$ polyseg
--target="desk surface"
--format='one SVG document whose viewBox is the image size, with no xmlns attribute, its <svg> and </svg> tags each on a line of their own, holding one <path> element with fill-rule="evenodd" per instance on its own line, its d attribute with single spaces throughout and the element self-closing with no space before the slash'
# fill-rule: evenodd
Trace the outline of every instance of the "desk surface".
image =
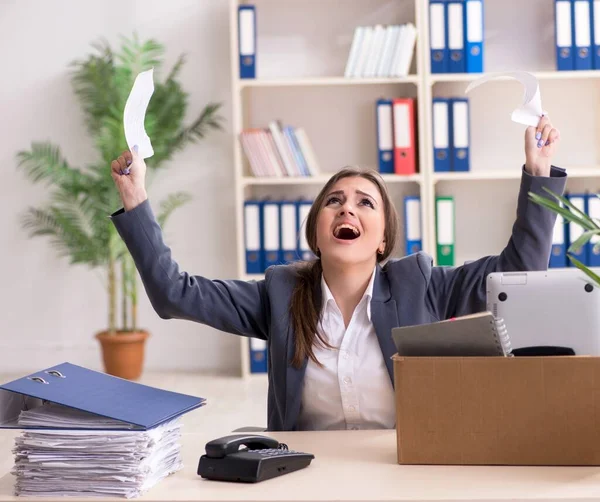
<svg viewBox="0 0 600 502">
<path fill-rule="evenodd" d="M 393 501 L 505 501 L 509 500 L 562 501 L 600 500 L 600 467 L 537 467 L 399 466 L 396 460 L 396 438 L 394 430 L 382 431 L 284 432 L 268 434 L 293 449 L 312 453 L 316 456 L 308 468 L 255 484 L 228 483 L 204 480 L 196 474 L 198 460 L 207 441 L 214 438 L 194 433 L 184 433 L 182 444 L 184 468 L 155 486 L 138 500 L 206 501 Z M 14 477 L 5 471 L 10 464 L 11 451 L 7 441 L 0 442 L 4 447 L 0 457 L 0 501 L 22 501 L 27 499 L 12 495 Z M 94 497 L 86 500 L 125 500 L 121 499 L 103 499 Z M 46 498 L 35 498 L 37 502 L 50 500 Z"/>
</svg>

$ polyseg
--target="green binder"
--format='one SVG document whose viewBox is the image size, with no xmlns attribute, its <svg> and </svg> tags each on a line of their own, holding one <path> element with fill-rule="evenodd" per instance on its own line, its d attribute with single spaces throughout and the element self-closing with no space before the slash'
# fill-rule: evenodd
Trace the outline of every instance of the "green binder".
<svg viewBox="0 0 600 502">
<path fill-rule="evenodd" d="M 437 265 L 444 266 L 454 266 L 455 230 L 455 213 L 454 198 L 451 196 L 436 196 L 436 230 L 437 252 Z"/>
</svg>

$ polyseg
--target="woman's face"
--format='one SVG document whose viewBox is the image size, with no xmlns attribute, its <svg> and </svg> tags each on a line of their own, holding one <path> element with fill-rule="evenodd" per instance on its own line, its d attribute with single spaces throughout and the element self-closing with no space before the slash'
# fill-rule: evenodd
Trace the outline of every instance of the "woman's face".
<svg viewBox="0 0 600 502">
<path fill-rule="evenodd" d="M 383 203 L 378 187 L 367 179 L 357 176 L 341 178 L 326 195 L 317 217 L 317 246 L 321 254 L 321 259 L 326 262 L 335 262 L 341 264 L 356 264 L 374 260 L 378 251 L 382 252 L 385 248 L 384 242 L 385 218 Z"/>
</svg>

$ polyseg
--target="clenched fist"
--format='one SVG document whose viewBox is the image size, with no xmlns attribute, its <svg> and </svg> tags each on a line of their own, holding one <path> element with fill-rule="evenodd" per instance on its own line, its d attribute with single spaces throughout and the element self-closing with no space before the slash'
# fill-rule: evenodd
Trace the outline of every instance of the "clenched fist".
<svg viewBox="0 0 600 502">
<path fill-rule="evenodd" d="M 132 151 L 126 150 L 116 159 L 111 162 L 111 174 L 120 195 L 125 210 L 128 211 L 136 207 L 147 199 L 147 195 L 145 187 L 146 164 L 142 158 L 138 155 L 137 146 L 134 146 Z"/>
<path fill-rule="evenodd" d="M 527 127 L 525 134 L 525 151 L 526 159 L 525 168 L 528 173 L 534 176 L 550 176 L 550 172 L 552 163 L 552 159 L 556 152 L 560 137 L 559 131 L 553 127 L 548 116 L 546 115 L 541 117 L 537 127 Z"/>
</svg>

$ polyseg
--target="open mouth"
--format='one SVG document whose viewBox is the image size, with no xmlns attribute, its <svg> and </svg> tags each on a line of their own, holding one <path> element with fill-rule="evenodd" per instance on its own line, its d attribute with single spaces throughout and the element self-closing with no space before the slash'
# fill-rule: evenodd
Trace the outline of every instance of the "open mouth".
<svg viewBox="0 0 600 502">
<path fill-rule="evenodd" d="M 354 240 L 360 236 L 360 232 L 357 228 L 352 225 L 348 224 L 342 224 L 337 226 L 334 230 L 333 234 L 337 239 L 344 240 Z"/>
</svg>

